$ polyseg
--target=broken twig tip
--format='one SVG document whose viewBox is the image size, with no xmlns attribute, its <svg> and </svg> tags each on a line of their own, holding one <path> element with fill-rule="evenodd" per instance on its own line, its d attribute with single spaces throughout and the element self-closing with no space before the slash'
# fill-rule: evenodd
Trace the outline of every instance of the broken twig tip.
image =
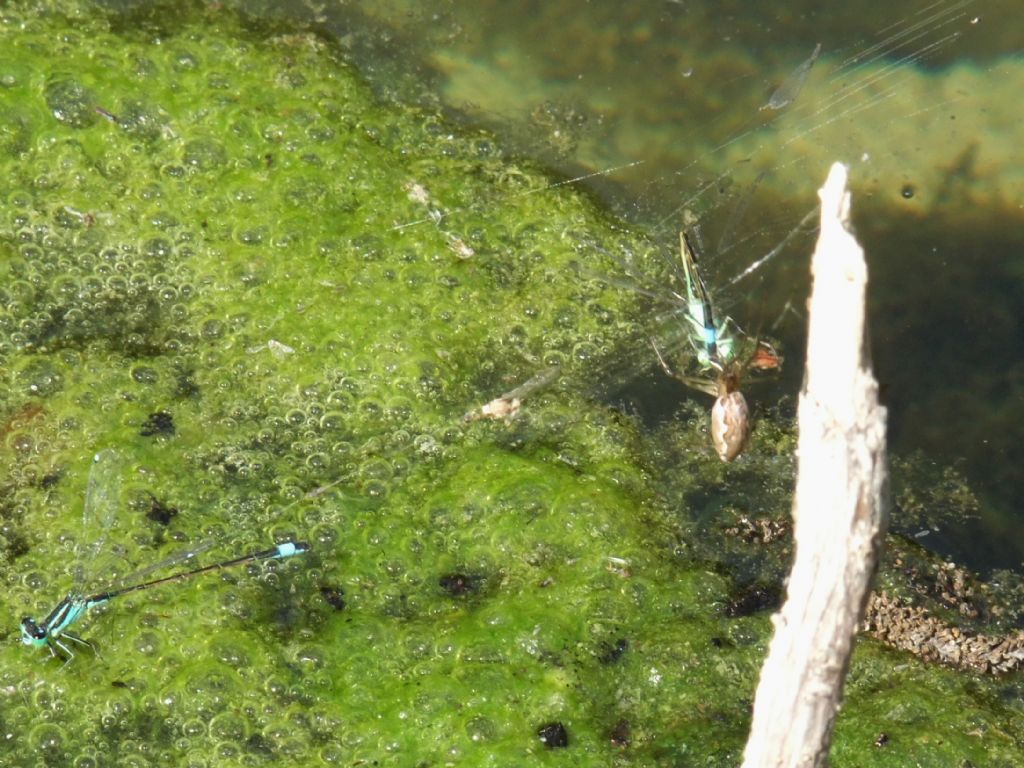
<svg viewBox="0 0 1024 768">
<path fill-rule="evenodd" d="M 849 219 L 850 196 L 846 188 L 847 184 L 848 172 L 847 166 L 840 162 L 835 162 L 831 167 L 826 182 L 818 192 L 821 203 L 821 217 L 822 227 L 826 226 L 826 222 L 840 221 L 844 226 L 848 225 Z"/>
</svg>

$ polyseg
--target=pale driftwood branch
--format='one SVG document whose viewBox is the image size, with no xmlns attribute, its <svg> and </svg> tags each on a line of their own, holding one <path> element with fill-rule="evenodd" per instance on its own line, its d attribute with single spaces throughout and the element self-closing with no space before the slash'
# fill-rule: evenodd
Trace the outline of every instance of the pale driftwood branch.
<svg viewBox="0 0 1024 768">
<path fill-rule="evenodd" d="M 757 690 L 751 732 L 744 755 L 744 768 L 808 767 L 825 765 L 854 639 L 867 600 L 885 526 L 882 492 L 886 477 L 885 440 L 885 410 L 877 402 L 877 384 L 870 370 L 865 330 L 865 293 L 867 273 L 863 252 L 849 230 L 850 197 L 846 189 L 846 168 L 836 163 L 821 191 L 821 229 L 812 262 L 814 282 L 809 308 L 809 330 L 805 381 L 799 404 L 799 469 L 793 509 L 796 552 L 788 583 L 786 603 L 773 618 L 775 632 Z"/>
</svg>

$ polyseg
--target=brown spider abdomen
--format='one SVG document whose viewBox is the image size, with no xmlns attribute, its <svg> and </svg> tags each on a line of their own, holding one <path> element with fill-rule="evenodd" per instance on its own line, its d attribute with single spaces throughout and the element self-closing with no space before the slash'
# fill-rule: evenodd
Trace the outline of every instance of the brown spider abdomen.
<svg viewBox="0 0 1024 768">
<path fill-rule="evenodd" d="M 731 462 L 742 453 L 750 436 L 749 411 L 746 401 L 742 393 L 735 389 L 722 388 L 724 389 L 714 403 L 711 414 L 711 439 L 717 453 L 722 461 Z"/>
</svg>

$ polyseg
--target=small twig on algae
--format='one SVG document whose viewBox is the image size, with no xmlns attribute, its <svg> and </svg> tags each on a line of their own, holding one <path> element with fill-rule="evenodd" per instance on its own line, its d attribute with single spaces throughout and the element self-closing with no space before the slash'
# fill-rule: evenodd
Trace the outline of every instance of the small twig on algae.
<svg viewBox="0 0 1024 768">
<path fill-rule="evenodd" d="M 509 422 L 518 415 L 523 402 L 527 397 L 544 389 L 551 384 L 558 378 L 560 371 L 560 366 L 549 366 L 538 373 L 522 384 L 479 407 L 467 413 L 462 420 L 466 422 L 475 421 L 481 419 L 501 419 Z"/>
</svg>

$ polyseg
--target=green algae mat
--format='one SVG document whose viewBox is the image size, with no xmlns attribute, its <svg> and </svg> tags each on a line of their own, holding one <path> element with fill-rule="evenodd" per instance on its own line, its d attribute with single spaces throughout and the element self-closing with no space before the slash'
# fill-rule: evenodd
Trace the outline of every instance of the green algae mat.
<svg viewBox="0 0 1024 768">
<path fill-rule="evenodd" d="M 307 33 L 257 28 L 215 8 L 183 10 L 179 18 L 105 18 L 90 7 L 68 6 L 57 12 L 14 3 L 0 11 L 0 495 L 4 646 L 0 654 L 0 766 L 513 765 L 735 765 L 742 751 L 757 672 L 769 634 L 768 616 L 737 576 L 756 550 L 716 556 L 705 537 L 715 520 L 748 511 L 785 517 L 793 472 L 791 431 L 766 418 L 746 459 L 726 468 L 710 452 L 701 407 L 682 413 L 672 429 L 652 434 L 593 395 L 648 343 L 648 318 L 635 293 L 586 275 L 607 254 L 657 262 L 652 246 L 574 192 L 505 157 L 489 136 L 454 127 L 434 113 L 380 104 L 329 43 Z M 1020 765 L 1024 759 L 1019 682 L 962 676 L 869 643 L 856 657 L 833 752 L 834 765 Z M 308 540 L 312 551 L 288 560 L 216 573 L 122 597 L 94 610 L 72 628 L 96 649 L 76 645 L 71 663 L 19 642 L 22 616 L 44 617 L 69 590 L 114 583 L 191 547 L 210 563 L 290 539 Z M 82 511 L 93 454 L 111 448 L 120 459 L 101 492 L 119 511 L 109 528 Z M 505 418 L 465 418 L 490 400 L 553 368 L 559 373 Z"/>
</svg>

